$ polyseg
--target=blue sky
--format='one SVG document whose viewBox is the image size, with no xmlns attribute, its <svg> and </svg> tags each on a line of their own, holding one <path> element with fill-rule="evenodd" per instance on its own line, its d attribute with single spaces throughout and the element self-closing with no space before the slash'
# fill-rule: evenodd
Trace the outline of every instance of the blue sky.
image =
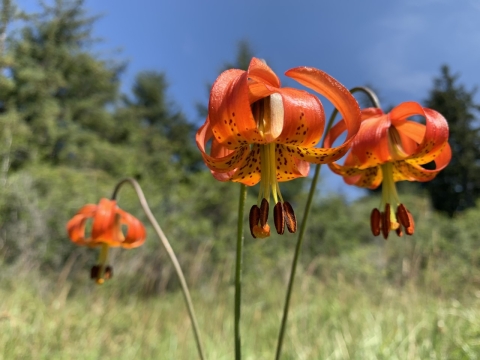
<svg viewBox="0 0 480 360">
<path fill-rule="evenodd" d="M 265 59 L 282 80 L 284 85 L 295 86 L 294 82 L 282 75 L 287 69 L 303 65 L 316 67 L 327 72 L 348 87 L 370 84 L 378 91 L 383 105 L 387 106 L 410 100 L 421 101 L 425 99 L 442 64 L 449 64 L 452 70 L 461 74 L 460 81 L 470 88 L 480 83 L 480 0 L 329 0 L 299 0 L 295 1 L 271 0 L 86 0 L 85 5 L 92 14 L 104 14 L 94 28 L 94 33 L 105 41 L 99 47 L 105 57 L 115 57 L 129 61 L 129 65 L 123 79 L 125 92 L 129 88 L 136 73 L 143 70 L 156 70 L 165 72 L 170 85 L 169 96 L 192 120 L 199 120 L 195 108 L 195 103 L 209 100 L 205 85 L 214 81 L 225 62 L 234 60 L 239 39 L 248 40 L 257 56 Z M 19 7 L 32 7 L 36 0 L 21 0 Z M 329 185 L 344 192 L 341 178 Z"/>
</svg>

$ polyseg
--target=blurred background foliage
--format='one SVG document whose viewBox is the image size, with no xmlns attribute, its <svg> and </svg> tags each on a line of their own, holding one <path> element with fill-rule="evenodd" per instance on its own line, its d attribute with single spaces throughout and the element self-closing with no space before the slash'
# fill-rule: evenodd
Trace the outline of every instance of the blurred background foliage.
<svg viewBox="0 0 480 360">
<path fill-rule="evenodd" d="M 109 197 L 117 181 L 127 176 L 136 178 L 142 186 L 154 213 L 171 241 L 191 285 L 200 291 L 205 287 L 216 289 L 232 283 L 239 185 L 215 181 L 203 164 L 193 138 L 199 122 L 186 118 L 181 108 L 168 96 L 168 74 L 151 71 L 139 73 L 127 94 L 120 91 L 120 75 L 127 64 L 118 59 L 106 59 L 92 49 L 91 30 L 96 18 L 88 16 L 81 1 L 57 1 L 52 5 L 43 5 L 40 14 L 25 14 L 5 0 L 1 9 L 0 44 L 0 264 L 3 282 L 23 276 L 41 280 L 47 290 L 67 286 L 69 296 L 93 287 L 87 276 L 98 254 L 94 249 L 78 248 L 67 239 L 65 224 L 84 203 L 97 203 L 101 197 Z M 380 203 L 378 191 L 354 201 L 335 194 L 315 198 L 300 263 L 300 276 L 309 276 L 324 284 L 340 281 L 363 286 L 373 292 L 384 286 L 402 287 L 409 284 L 441 297 L 470 295 L 480 284 L 480 208 L 477 203 L 480 192 L 480 140 L 478 122 L 479 105 L 474 102 L 474 90 L 466 89 L 446 65 L 440 71 L 423 103 L 445 115 L 451 128 L 452 163 L 434 181 L 424 184 L 401 184 L 402 200 L 413 213 L 417 228 L 414 236 L 401 238 L 391 235 L 388 241 L 372 237 L 369 227 L 370 211 Z M 118 282 L 117 296 L 136 294 L 150 296 L 178 289 L 177 281 L 169 260 L 150 230 L 146 246 L 130 251 L 114 251 L 111 261 L 115 270 L 114 282 Z M 246 233 L 245 279 L 267 286 L 271 279 L 286 282 L 296 239 L 295 235 L 273 236 L 266 240 L 255 240 Z M 298 217 L 303 212 L 309 180 L 303 179 L 281 185 L 285 196 L 294 204 Z M 133 190 L 123 189 L 119 199 L 120 206 L 145 221 Z M 240 42 L 237 57 L 229 60 L 225 68 L 246 68 L 253 53 L 247 42 Z M 252 188 L 247 205 L 256 202 L 256 190 Z M 206 115 L 206 104 L 198 104 L 199 114 Z"/>
<path fill-rule="evenodd" d="M 126 176 L 135 177 L 142 185 L 155 215 L 172 241 L 192 285 L 197 286 L 205 281 L 230 282 L 232 273 L 238 191 L 238 184 L 216 182 L 206 170 L 195 144 L 194 133 L 199 124 L 183 115 L 180 107 L 169 97 L 167 74 L 151 71 L 139 72 L 131 89 L 126 94 L 120 91 L 120 75 L 127 64 L 117 59 L 106 59 L 93 51 L 91 30 L 97 18 L 87 15 L 81 0 L 44 4 L 39 14 L 24 14 L 9 1 L 3 1 L 1 30 L 0 85 L 0 261 L 2 267 L 14 269 L 13 273 L 35 270 L 39 275 L 55 279 L 61 274 L 76 282 L 86 282 L 89 268 L 97 254 L 94 250 L 76 248 L 66 237 L 65 223 L 85 203 L 97 202 L 101 197 L 108 197 L 117 181 Z M 425 184 L 402 184 L 402 199 L 414 213 L 418 229 L 413 237 L 398 239 L 392 236 L 387 243 L 371 236 L 369 228 L 369 213 L 379 202 L 377 192 L 353 201 L 334 194 L 315 199 L 301 261 L 304 271 L 325 281 L 340 274 L 350 281 L 386 281 L 396 284 L 412 281 L 419 284 L 429 283 L 439 293 L 459 292 L 458 284 L 477 286 L 480 281 L 480 255 L 477 225 L 478 208 L 475 203 L 480 194 L 480 141 L 477 112 L 480 106 L 473 101 L 474 90 L 467 90 L 459 82 L 459 77 L 444 66 L 423 104 L 440 111 L 449 120 L 453 153 L 452 164 L 433 181 Z M 116 251 L 113 258 L 117 277 L 122 279 L 127 293 L 133 288 L 143 294 L 150 295 L 177 287 L 170 263 L 152 235 L 145 246 L 133 251 Z M 265 241 L 253 240 L 246 234 L 245 276 L 257 277 L 261 272 L 273 277 L 286 278 L 296 236 L 273 237 Z M 281 185 L 285 195 L 294 203 L 298 216 L 302 213 L 309 181 L 304 179 Z M 220 71 L 230 68 L 246 68 L 254 53 L 247 42 L 241 41 L 236 55 Z M 132 190 L 125 189 L 120 196 L 120 205 L 145 221 Z M 207 104 L 198 104 L 199 114 L 205 116 Z M 248 204 L 253 203 L 257 192 L 253 187 Z"/>
</svg>

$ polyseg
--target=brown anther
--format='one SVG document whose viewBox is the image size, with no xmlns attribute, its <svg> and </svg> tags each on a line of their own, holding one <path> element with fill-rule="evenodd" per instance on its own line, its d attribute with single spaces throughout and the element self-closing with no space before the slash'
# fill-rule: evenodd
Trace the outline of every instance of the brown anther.
<svg viewBox="0 0 480 360">
<path fill-rule="evenodd" d="M 277 203 L 274 207 L 274 221 L 276 230 L 278 234 L 284 234 L 285 226 L 285 214 L 284 209 L 281 202 L 277 202 Z"/>
<path fill-rule="evenodd" d="M 403 236 L 403 232 L 401 226 L 400 226 L 395 230 L 397 235 L 398 236 L 400 237 Z"/>
<path fill-rule="evenodd" d="M 372 233 L 374 236 L 378 236 L 380 234 L 381 228 L 381 215 L 380 211 L 376 208 L 374 208 L 371 213 L 371 229 Z"/>
<path fill-rule="evenodd" d="M 261 203 L 260 210 L 260 217 L 259 219 L 261 228 L 262 227 L 264 227 L 267 223 L 269 212 L 269 205 L 268 201 L 264 198 L 263 198 Z"/>
<path fill-rule="evenodd" d="M 287 228 L 290 233 L 295 233 L 297 229 L 297 223 L 293 208 L 292 207 L 288 202 L 284 202 L 283 204 L 285 221 Z"/>
<path fill-rule="evenodd" d="M 415 226 L 412 214 L 407 210 L 408 217 L 410 224 L 410 226 L 405 228 L 405 231 L 407 235 L 413 235 L 415 228 Z"/>
<path fill-rule="evenodd" d="M 405 228 L 409 228 L 411 224 L 410 225 L 410 221 L 411 215 L 409 218 L 408 211 L 404 205 L 402 204 L 400 204 L 397 208 L 397 219 Z"/>
<path fill-rule="evenodd" d="M 104 272 L 104 279 L 107 280 L 111 279 L 113 276 L 113 268 L 109 265 L 107 265 Z"/>
<path fill-rule="evenodd" d="M 385 206 L 385 211 L 386 212 L 382 213 L 382 234 L 385 240 L 387 240 L 389 233 L 391 224 L 390 217 L 390 206 L 391 205 L 387 204 Z"/>
<path fill-rule="evenodd" d="M 256 237 L 254 233 L 254 227 L 259 225 L 258 224 L 260 219 L 260 209 L 257 205 L 253 205 L 250 211 L 249 216 L 249 225 L 251 233 L 251 234 L 255 239 Z"/>
<path fill-rule="evenodd" d="M 105 280 L 108 280 L 112 278 L 113 274 L 113 268 L 109 265 L 105 266 L 101 265 L 94 265 L 91 269 L 90 275 L 91 279 L 95 280 L 97 284 L 103 284 Z M 101 272 L 103 269 L 103 275 Z"/>
<path fill-rule="evenodd" d="M 100 266 L 99 265 L 95 265 L 91 268 L 90 277 L 92 279 L 96 279 L 99 274 L 100 268 Z"/>
</svg>

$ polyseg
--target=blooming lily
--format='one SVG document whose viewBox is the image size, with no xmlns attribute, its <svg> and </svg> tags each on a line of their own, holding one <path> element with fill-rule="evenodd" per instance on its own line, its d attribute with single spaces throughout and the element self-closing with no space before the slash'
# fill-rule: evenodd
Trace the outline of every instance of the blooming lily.
<svg viewBox="0 0 480 360">
<path fill-rule="evenodd" d="M 389 114 L 384 114 L 381 109 L 375 108 L 362 109 L 362 120 L 359 132 L 352 143 L 352 147 L 345 160 L 344 165 L 333 163 L 329 164 L 331 170 L 342 176 L 347 184 L 373 189 L 382 184 L 382 196 L 380 208 L 385 210 L 373 209 L 371 216 L 371 225 L 372 233 L 376 236 L 381 233 L 386 240 L 390 231 L 394 229 L 399 237 L 403 234 L 402 226 L 407 235 L 412 235 L 414 231 L 414 223 L 412 215 L 400 201 L 396 189 L 395 182 L 406 180 L 424 182 L 432 180 L 441 170 L 447 166 L 451 158 L 451 151 L 448 141 L 449 134 L 447 121 L 441 114 L 431 109 L 425 108 L 415 102 L 405 102 L 394 108 Z M 326 136 L 325 145 L 329 146 L 347 129 L 343 120 L 334 126 Z M 425 118 L 425 125 L 409 119 L 413 116 L 421 116 Z M 423 165 L 434 162 L 436 169 L 426 169 Z"/>
<path fill-rule="evenodd" d="M 107 265 L 109 247 L 122 247 L 128 249 L 134 248 L 140 246 L 144 243 L 146 236 L 146 232 L 142 223 L 132 215 L 118 208 L 115 200 L 110 200 L 103 198 L 98 205 L 90 204 L 83 206 L 71 220 L 67 224 L 67 230 L 70 238 L 76 245 L 85 245 L 91 247 L 101 246 L 101 250 L 98 264 L 92 268 L 91 277 L 95 279 L 98 284 L 104 283 L 104 279 L 109 279 L 112 275 L 112 270 L 111 266 Z M 85 236 L 86 224 L 89 219 L 93 220 L 91 227 L 91 233 L 89 237 Z M 123 225 L 127 227 L 125 235 L 122 229 Z"/>
<path fill-rule="evenodd" d="M 278 183 L 307 176 L 309 171 L 309 163 L 328 163 L 340 158 L 347 152 L 351 141 L 359 128 L 360 118 L 360 111 L 356 101 L 346 88 L 326 73 L 311 67 L 299 67 L 287 71 L 286 75 L 329 99 L 340 112 L 345 120 L 347 135 L 343 143 L 339 147 L 325 148 L 315 147 L 324 133 L 325 117 L 322 104 L 317 97 L 305 91 L 291 88 L 281 88 L 279 78 L 262 60 L 253 58 L 247 71 L 235 69 L 225 71 L 216 80 L 211 91 L 207 119 L 196 135 L 196 141 L 205 162 L 215 178 L 221 181 L 232 181 L 252 186 L 260 182 L 260 190 L 257 202 L 250 210 L 250 229 L 253 237 L 266 237 L 270 235 L 270 228 L 267 223 L 269 208 L 270 194 L 274 201 L 274 221 L 277 232 L 282 235 L 286 226 L 290 232 L 295 232 L 297 223 L 291 205 L 283 199 Z"/>
</svg>

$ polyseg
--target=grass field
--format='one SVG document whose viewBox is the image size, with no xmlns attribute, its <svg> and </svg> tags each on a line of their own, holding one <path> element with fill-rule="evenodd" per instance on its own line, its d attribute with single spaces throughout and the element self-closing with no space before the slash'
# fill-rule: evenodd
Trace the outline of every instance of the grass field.
<svg viewBox="0 0 480 360">
<path fill-rule="evenodd" d="M 349 284 L 339 278 L 326 284 L 313 277 L 300 277 L 295 291 L 283 355 L 283 359 L 423 359 L 480 359 L 480 289 L 458 299 L 434 296 L 412 286 L 394 287 L 382 284 L 375 287 Z M 85 285 L 73 292 L 71 282 L 58 289 L 46 280 L 33 281 L 22 278 L 15 282 L 4 280 L 0 289 L 0 358 L 9 359 L 196 359 L 196 349 L 181 293 L 177 292 L 146 298 L 136 296 L 118 296 L 119 277 L 114 279 L 104 286 Z M 246 281 L 242 314 L 243 359 L 273 359 L 284 296 L 284 283 L 264 279 L 257 283 Z M 208 359 L 233 359 L 233 286 L 226 285 L 216 289 L 209 287 L 194 290 L 193 295 Z"/>
</svg>

